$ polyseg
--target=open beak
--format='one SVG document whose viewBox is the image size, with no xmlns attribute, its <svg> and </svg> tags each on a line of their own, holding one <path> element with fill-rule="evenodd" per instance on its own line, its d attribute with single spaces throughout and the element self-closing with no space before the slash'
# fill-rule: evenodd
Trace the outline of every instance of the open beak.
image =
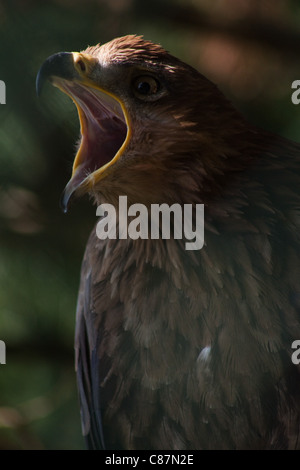
<svg viewBox="0 0 300 470">
<path fill-rule="evenodd" d="M 63 211 L 67 212 L 70 199 L 77 189 L 86 190 L 91 190 L 95 183 L 99 181 L 107 171 L 109 167 L 119 159 L 125 148 L 129 139 L 129 118 L 125 106 L 119 98 L 103 88 L 90 78 L 90 71 L 97 66 L 97 61 L 94 57 L 84 53 L 76 53 L 62 52 L 50 56 L 43 64 L 38 73 L 36 83 L 37 92 L 39 95 L 46 80 L 50 79 L 53 84 L 71 97 L 76 105 L 79 116 L 81 137 L 78 150 L 73 165 L 72 176 L 66 187 L 62 196 L 61 204 Z"/>
</svg>

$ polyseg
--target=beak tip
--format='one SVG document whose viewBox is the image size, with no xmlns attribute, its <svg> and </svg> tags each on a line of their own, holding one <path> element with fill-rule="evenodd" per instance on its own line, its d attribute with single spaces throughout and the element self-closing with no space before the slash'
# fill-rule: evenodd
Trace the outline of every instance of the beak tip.
<svg viewBox="0 0 300 470">
<path fill-rule="evenodd" d="M 73 177 L 72 177 L 66 186 L 61 196 L 59 205 L 63 213 L 66 214 L 68 211 L 70 207 L 71 203 L 75 196 L 75 192 L 78 186 L 79 186 L 78 182 L 74 181 Z"/>
<path fill-rule="evenodd" d="M 38 97 L 40 97 L 43 84 L 41 78 L 41 68 L 38 72 L 36 80 L 36 93 Z"/>
<path fill-rule="evenodd" d="M 70 197 L 69 196 L 66 192 L 65 190 L 64 190 L 61 196 L 59 204 L 60 208 L 65 215 L 68 212 L 69 204 Z"/>
<path fill-rule="evenodd" d="M 53 55 L 47 58 L 40 68 L 37 74 L 36 83 L 36 90 L 37 96 L 40 96 L 41 92 L 46 81 L 52 77 L 56 76 L 67 79 L 71 79 L 75 77 L 76 73 L 74 69 L 73 58 L 73 54 L 69 52 L 60 52 Z"/>
</svg>

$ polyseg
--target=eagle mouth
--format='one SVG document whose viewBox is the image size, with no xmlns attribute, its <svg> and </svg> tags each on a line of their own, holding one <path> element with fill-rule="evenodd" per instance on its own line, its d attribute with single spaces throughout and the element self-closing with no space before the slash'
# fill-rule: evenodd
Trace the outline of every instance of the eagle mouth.
<svg viewBox="0 0 300 470">
<path fill-rule="evenodd" d="M 125 107 L 121 101 L 113 95 L 99 88 L 94 88 L 89 85 L 57 79 L 55 85 L 70 96 L 76 105 L 80 121 L 80 139 L 76 156 L 74 161 L 72 177 L 66 187 L 61 200 L 62 209 L 66 212 L 70 198 L 77 188 L 86 182 L 87 184 L 91 179 L 95 180 L 103 174 L 104 170 L 117 160 L 123 151 L 129 132 L 128 119 Z"/>
</svg>

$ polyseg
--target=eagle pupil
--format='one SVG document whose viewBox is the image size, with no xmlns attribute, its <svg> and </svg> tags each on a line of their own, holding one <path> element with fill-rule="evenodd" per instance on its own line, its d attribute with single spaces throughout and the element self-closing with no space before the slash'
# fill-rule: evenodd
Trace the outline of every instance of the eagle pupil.
<svg viewBox="0 0 300 470">
<path fill-rule="evenodd" d="M 148 82 L 144 81 L 143 82 L 139 82 L 137 87 L 139 92 L 140 93 L 145 95 L 150 93 L 151 89 L 151 85 Z"/>
</svg>

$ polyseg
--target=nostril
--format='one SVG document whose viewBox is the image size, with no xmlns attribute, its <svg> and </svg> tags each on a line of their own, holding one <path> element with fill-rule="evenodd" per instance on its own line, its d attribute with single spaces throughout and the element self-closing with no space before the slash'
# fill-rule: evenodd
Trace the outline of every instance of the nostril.
<svg viewBox="0 0 300 470">
<path fill-rule="evenodd" d="M 80 68 L 82 72 L 85 72 L 86 70 L 86 66 L 83 60 L 82 59 L 78 59 L 77 62 L 77 64 Z"/>
</svg>

